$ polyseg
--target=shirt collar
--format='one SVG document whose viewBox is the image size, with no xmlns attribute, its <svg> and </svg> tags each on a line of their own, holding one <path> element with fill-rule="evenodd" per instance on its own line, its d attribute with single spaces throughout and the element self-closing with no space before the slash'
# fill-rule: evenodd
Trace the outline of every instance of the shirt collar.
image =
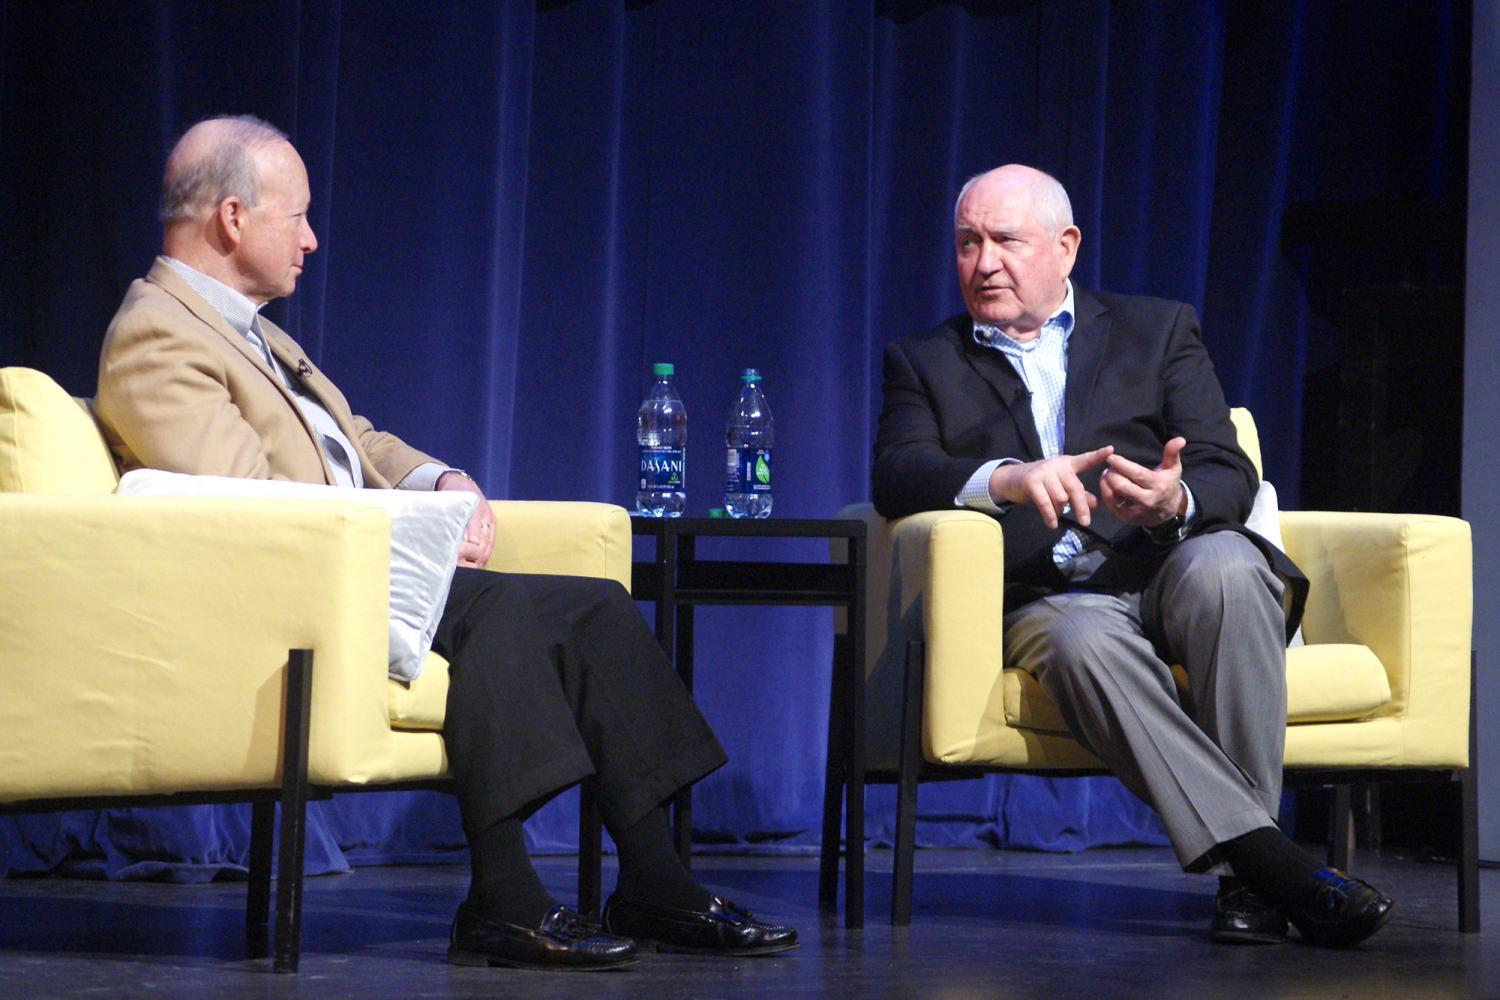
<svg viewBox="0 0 1500 1000">
<path fill-rule="evenodd" d="M 164 255 L 164 260 L 201 296 L 223 317 L 226 322 L 242 336 L 251 339 L 251 331 L 257 327 L 256 321 L 262 304 L 257 304 L 238 291 L 176 259 Z"/>
<path fill-rule="evenodd" d="M 1065 297 L 1061 304 L 1044 323 L 1041 330 L 1042 336 L 1027 343 L 1016 341 L 1006 335 L 996 326 L 974 323 L 973 338 L 981 345 L 1002 349 L 1007 346 L 1025 350 L 1035 344 L 1052 332 L 1060 333 L 1065 344 L 1069 338 L 1074 325 L 1075 300 L 1073 287 L 1070 279 L 1065 279 Z"/>
</svg>

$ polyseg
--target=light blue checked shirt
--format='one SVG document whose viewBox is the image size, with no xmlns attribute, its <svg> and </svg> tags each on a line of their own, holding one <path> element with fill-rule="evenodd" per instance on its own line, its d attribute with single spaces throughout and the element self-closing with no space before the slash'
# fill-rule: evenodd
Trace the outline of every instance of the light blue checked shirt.
<svg viewBox="0 0 1500 1000">
<path fill-rule="evenodd" d="M 1061 454 L 1065 437 L 1065 395 L 1068 345 L 1074 326 L 1074 289 L 1069 279 L 1063 303 L 1044 323 L 1038 336 L 1026 342 L 1015 341 L 996 327 L 975 323 L 973 333 L 976 343 L 999 351 L 1009 359 L 1030 394 L 1032 413 L 1045 459 Z M 1001 464 L 1021 464 L 1019 459 L 1008 457 L 985 462 L 968 480 L 955 498 L 955 505 L 1002 514 L 1014 504 L 997 505 L 989 494 L 989 477 Z M 1085 537 L 1075 529 L 1061 535 L 1053 550 L 1053 561 L 1061 567 L 1080 556 L 1085 544 Z M 1187 521 L 1194 515 L 1194 503 L 1191 492 L 1183 483 L 1187 496 Z M 1080 573 L 1069 573 L 1076 578 L 1091 572 L 1094 566 L 1076 566 Z"/>
</svg>

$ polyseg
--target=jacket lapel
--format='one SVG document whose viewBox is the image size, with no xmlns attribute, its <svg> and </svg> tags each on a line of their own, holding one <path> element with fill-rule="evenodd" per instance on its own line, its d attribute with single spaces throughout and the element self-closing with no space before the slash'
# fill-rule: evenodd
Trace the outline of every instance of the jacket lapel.
<svg viewBox="0 0 1500 1000">
<path fill-rule="evenodd" d="M 1030 397 L 1024 383 L 1007 357 L 999 350 L 979 344 L 974 338 L 972 319 L 963 316 L 959 322 L 954 323 L 963 355 L 975 372 L 989 385 L 1015 425 L 1017 436 L 1028 453 L 1013 457 L 1034 460 L 1044 457 L 1031 409 Z"/>
<path fill-rule="evenodd" d="M 1096 298 L 1074 284 L 1075 326 L 1068 340 L 1065 397 L 1065 430 L 1064 453 L 1077 454 L 1086 448 L 1086 441 L 1092 439 L 1091 424 L 1091 407 L 1102 362 L 1107 355 L 1111 324 L 1104 307 Z"/>
</svg>

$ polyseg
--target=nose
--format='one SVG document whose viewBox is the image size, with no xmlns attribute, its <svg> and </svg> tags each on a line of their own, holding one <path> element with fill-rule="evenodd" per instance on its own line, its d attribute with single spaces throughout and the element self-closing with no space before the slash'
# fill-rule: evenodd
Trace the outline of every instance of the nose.
<svg viewBox="0 0 1500 1000">
<path fill-rule="evenodd" d="M 313 252 L 317 249 L 318 243 L 309 221 L 304 217 L 301 223 L 300 246 L 305 255 Z"/>
<path fill-rule="evenodd" d="M 1003 264 L 999 244 L 986 238 L 981 245 L 978 260 L 978 270 L 985 274 L 993 273 L 1002 269 Z"/>
</svg>

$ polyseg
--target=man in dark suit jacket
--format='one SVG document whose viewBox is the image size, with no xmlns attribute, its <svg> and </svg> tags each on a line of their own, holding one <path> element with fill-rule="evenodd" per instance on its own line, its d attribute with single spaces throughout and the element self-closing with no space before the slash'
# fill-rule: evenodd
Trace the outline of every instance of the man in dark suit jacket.
<svg viewBox="0 0 1500 1000">
<path fill-rule="evenodd" d="M 1289 919 L 1309 942 L 1346 947 L 1373 934 L 1389 915 L 1393 902 L 1370 885 L 1318 864 L 1277 829 L 1286 716 L 1284 644 L 1299 612 L 1305 581 L 1275 548 L 1243 527 L 1257 487 L 1256 470 L 1240 448 L 1192 308 L 1178 302 L 1084 291 L 1068 281 L 1081 237 L 1062 186 L 1040 171 L 1012 164 L 978 176 L 963 187 L 955 211 L 956 264 L 967 311 L 925 334 L 897 339 L 886 348 L 884 395 L 872 474 L 875 505 L 886 518 L 957 506 L 984 510 L 1000 520 L 1005 540 L 1005 664 L 1029 670 L 1055 699 L 1074 736 L 1160 814 L 1183 869 L 1221 873 L 1212 937 L 1221 942 L 1270 943 L 1285 939 Z M 1178 697 L 1168 663 L 1180 663 L 1192 681 L 1185 704 Z"/>
<path fill-rule="evenodd" d="M 673 852 L 663 802 L 725 761 L 719 746 L 624 588 L 613 581 L 481 571 L 494 543 L 491 509 L 474 481 L 354 416 L 343 396 L 286 334 L 258 316 L 264 302 L 293 293 L 305 256 L 318 246 L 308 221 L 309 183 L 303 161 L 282 132 L 250 116 L 199 122 L 183 136 L 169 156 L 162 187 L 163 251 L 146 278 L 134 283 L 106 334 L 95 411 L 122 465 L 179 472 L 381 488 L 465 490 L 480 494 L 433 646 L 449 660 L 450 683 L 443 735 L 472 858 L 473 880 L 451 928 L 449 958 L 461 964 L 568 969 L 616 967 L 634 961 L 638 939 L 663 948 L 723 955 L 757 955 L 784 951 L 797 943 L 794 929 L 763 923 L 695 882 Z M 529 863 L 522 830 L 523 820 L 558 792 L 594 774 L 602 813 L 620 853 L 620 878 L 599 925 L 552 900 Z"/>
</svg>

